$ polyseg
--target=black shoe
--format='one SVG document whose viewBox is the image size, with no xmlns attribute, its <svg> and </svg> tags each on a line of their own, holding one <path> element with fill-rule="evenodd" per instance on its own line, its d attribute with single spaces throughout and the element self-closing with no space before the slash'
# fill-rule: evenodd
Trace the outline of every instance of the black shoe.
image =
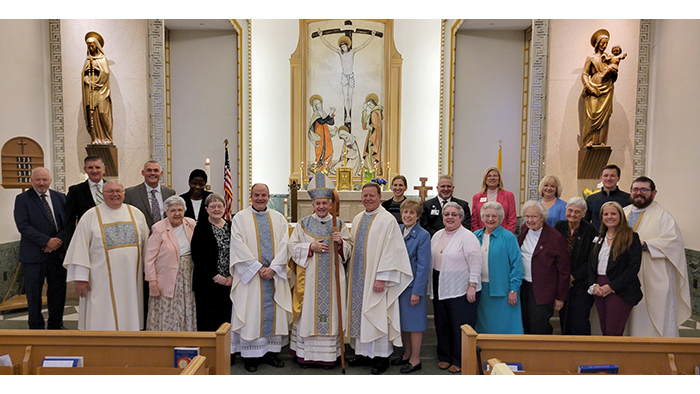
<svg viewBox="0 0 700 394">
<path fill-rule="evenodd" d="M 402 357 L 398 357 L 392 360 L 391 360 L 390 364 L 393 366 L 399 366 L 406 365 L 409 363 L 409 359 L 403 359 Z"/>
<path fill-rule="evenodd" d="M 257 367 L 257 363 L 254 361 L 253 360 L 244 358 L 243 360 L 244 362 L 244 369 L 248 372 L 256 372 L 258 368 Z"/>
<path fill-rule="evenodd" d="M 368 357 L 359 355 L 352 358 L 347 361 L 347 365 L 350 366 L 354 367 L 359 366 L 368 366 L 372 364 L 372 359 Z"/>
<path fill-rule="evenodd" d="M 374 360 L 373 364 L 370 370 L 371 375 L 372 374 L 381 374 L 387 371 L 390 365 L 389 357 L 376 357 L 372 360 Z"/>
<path fill-rule="evenodd" d="M 284 362 L 278 358 L 278 356 L 274 353 L 267 353 L 263 356 L 262 361 L 273 367 L 280 368 L 284 367 Z"/>
<path fill-rule="evenodd" d="M 231 354 L 230 357 L 230 364 L 232 367 L 235 363 L 235 354 Z"/>
<path fill-rule="evenodd" d="M 415 366 L 409 363 L 405 364 L 400 370 L 400 373 L 406 374 L 407 373 L 412 373 L 421 369 L 422 367 L 422 363 L 419 363 Z"/>
</svg>

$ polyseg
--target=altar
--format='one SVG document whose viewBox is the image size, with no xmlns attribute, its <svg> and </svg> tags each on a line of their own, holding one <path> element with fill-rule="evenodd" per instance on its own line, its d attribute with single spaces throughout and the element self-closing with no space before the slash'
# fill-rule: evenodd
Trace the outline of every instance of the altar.
<svg viewBox="0 0 700 394">
<path fill-rule="evenodd" d="M 361 199 L 361 191 L 338 191 L 340 202 L 340 219 L 349 224 L 351 223 L 354 216 L 365 210 Z M 297 209 L 298 215 L 297 220 L 310 215 L 314 212 L 310 198 L 306 190 L 299 190 L 297 193 Z M 383 191 L 381 197 L 382 202 L 394 197 L 392 191 Z"/>
</svg>

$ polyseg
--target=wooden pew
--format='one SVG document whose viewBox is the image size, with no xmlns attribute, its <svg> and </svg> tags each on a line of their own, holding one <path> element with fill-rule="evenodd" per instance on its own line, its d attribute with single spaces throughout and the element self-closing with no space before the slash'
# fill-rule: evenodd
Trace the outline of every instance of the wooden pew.
<svg viewBox="0 0 700 394">
<path fill-rule="evenodd" d="M 524 335 L 478 334 L 470 325 L 462 325 L 462 374 L 470 375 L 479 374 L 479 366 L 477 360 L 477 345 L 481 348 L 480 357 L 482 361 L 497 357 L 504 362 L 521 362 L 524 370 L 515 374 L 577 374 L 578 365 L 618 364 L 620 374 L 694 374 L 695 365 L 700 365 L 700 338 L 607 337 L 599 336 Z"/>
<path fill-rule="evenodd" d="M 20 370 L 21 374 L 34 374 L 61 373 L 55 368 L 41 368 L 41 363 L 45 356 L 83 356 L 84 362 L 83 373 L 92 374 L 179 374 L 184 371 L 174 367 L 174 347 L 199 347 L 201 357 L 192 368 L 192 373 L 230 374 L 230 323 L 225 323 L 215 332 L 105 331 L 49 330 L 2 330 L 0 337 L 0 354 L 9 354 L 13 360 L 22 360 Z M 79 368 L 69 368 L 77 374 Z"/>
</svg>

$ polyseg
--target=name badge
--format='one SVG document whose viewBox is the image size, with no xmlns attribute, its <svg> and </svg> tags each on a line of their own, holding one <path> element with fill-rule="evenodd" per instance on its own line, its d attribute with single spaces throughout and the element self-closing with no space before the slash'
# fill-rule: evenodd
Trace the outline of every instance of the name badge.
<svg viewBox="0 0 700 394">
<path fill-rule="evenodd" d="M 487 202 L 487 197 L 481 197 L 479 202 Z"/>
<path fill-rule="evenodd" d="M 430 213 L 432 215 L 430 216 L 435 216 L 440 215 L 440 211 L 437 209 L 432 209 Z"/>
</svg>

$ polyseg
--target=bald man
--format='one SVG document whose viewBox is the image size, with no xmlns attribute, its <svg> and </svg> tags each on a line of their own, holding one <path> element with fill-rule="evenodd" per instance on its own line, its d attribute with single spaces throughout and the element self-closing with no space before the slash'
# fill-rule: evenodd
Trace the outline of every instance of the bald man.
<svg viewBox="0 0 700 394">
<path fill-rule="evenodd" d="M 45 329 L 45 322 L 41 311 L 42 305 L 42 292 L 44 281 L 47 281 L 48 329 L 63 329 L 63 313 L 66 295 L 66 271 L 62 264 L 68 235 L 64 228 L 66 197 L 63 193 L 50 189 L 52 179 L 49 169 L 39 167 L 32 171 L 31 180 L 32 188 L 18 195 L 15 200 L 14 217 L 17 228 L 21 235 L 19 255 L 19 260 L 24 266 L 24 285 L 27 298 L 29 318 L 28 323 L 30 329 Z"/>
</svg>

